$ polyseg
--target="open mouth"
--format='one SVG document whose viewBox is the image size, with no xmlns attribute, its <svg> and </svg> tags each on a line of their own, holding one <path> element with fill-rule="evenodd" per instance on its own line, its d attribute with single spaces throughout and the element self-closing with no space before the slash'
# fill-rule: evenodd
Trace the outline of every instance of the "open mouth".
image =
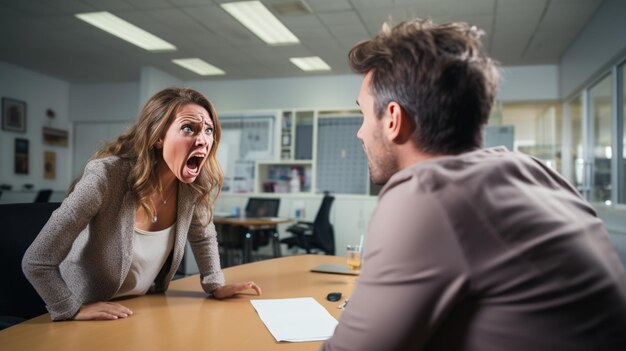
<svg viewBox="0 0 626 351">
<path fill-rule="evenodd" d="M 187 160 L 186 165 L 187 168 L 192 175 L 196 175 L 199 174 L 200 168 L 206 155 L 202 154 L 195 154 L 197 155 L 193 155 Z"/>
</svg>

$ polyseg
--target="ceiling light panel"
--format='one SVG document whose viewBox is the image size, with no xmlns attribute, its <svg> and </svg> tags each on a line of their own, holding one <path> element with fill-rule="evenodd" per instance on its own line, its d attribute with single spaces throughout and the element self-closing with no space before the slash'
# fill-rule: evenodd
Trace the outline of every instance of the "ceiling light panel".
<svg viewBox="0 0 626 351">
<path fill-rule="evenodd" d="M 246 27 L 266 43 L 272 45 L 276 45 L 295 44 L 299 43 L 299 39 L 286 27 L 259 1 L 245 1 L 243 2 L 234 2 L 221 4 L 222 8 Z"/>
<path fill-rule="evenodd" d="M 151 51 L 173 51 L 177 48 L 170 43 L 110 13 L 103 10 L 103 12 L 96 12 L 75 14 L 76 17 L 98 28 L 129 42 L 146 50 Z"/>
<path fill-rule="evenodd" d="M 316 56 L 310 57 L 298 57 L 290 58 L 291 62 L 302 70 L 305 71 L 330 71 L 331 67 L 324 61 L 320 57 Z"/>
<path fill-rule="evenodd" d="M 222 70 L 217 67 L 212 65 L 201 59 L 197 58 L 187 58 L 183 59 L 175 59 L 171 61 L 178 65 L 196 73 L 203 76 L 216 75 L 224 75 L 226 72 Z"/>
</svg>

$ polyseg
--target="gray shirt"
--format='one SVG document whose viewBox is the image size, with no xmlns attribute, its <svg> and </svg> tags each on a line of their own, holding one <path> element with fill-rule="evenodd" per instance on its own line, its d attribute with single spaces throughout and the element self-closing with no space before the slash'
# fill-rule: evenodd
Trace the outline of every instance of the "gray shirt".
<svg viewBox="0 0 626 351">
<path fill-rule="evenodd" d="M 71 319 L 83 304 L 111 299 L 123 283 L 132 262 L 135 213 L 135 202 L 127 181 L 131 166 L 131 161 L 112 156 L 91 161 L 86 166 L 84 173 L 73 191 L 53 214 L 38 236 L 26 252 L 22 264 L 25 275 L 45 302 L 53 320 Z M 202 288 L 208 293 L 224 284 L 224 277 L 220 267 L 216 232 L 213 224 L 208 222 L 207 214 L 195 210 L 196 197 L 189 186 L 181 183 L 179 187 L 174 247 L 168 260 L 154 282 L 151 292 L 162 292 L 166 290 L 181 261 L 188 238 L 200 271 Z"/>
<path fill-rule="evenodd" d="M 521 154 L 508 152 L 504 147 L 480 150 L 456 156 L 448 156 L 418 163 L 395 174 L 383 188 L 369 226 L 362 272 L 333 336 L 322 348 L 329 351 L 348 350 L 466 350 L 470 351 L 508 350 L 626 350 L 626 274 L 601 222 L 592 209 L 566 181 L 539 161 Z"/>
</svg>

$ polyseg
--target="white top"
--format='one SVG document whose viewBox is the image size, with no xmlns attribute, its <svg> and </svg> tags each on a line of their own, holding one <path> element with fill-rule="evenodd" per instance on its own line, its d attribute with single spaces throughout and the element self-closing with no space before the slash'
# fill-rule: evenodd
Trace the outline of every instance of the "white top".
<svg viewBox="0 0 626 351">
<path fill-rule="evenodd" d="M 168 256 L 173 249 L 175 229 L 175 224 L 165 229 L 158 231 L 145 231 L 135 227 L 133 241 L 133 259 L 127 277 L 114 297 L 134 295 L 144 295 L 149 289 L 166 261 Z"/>
</svg>

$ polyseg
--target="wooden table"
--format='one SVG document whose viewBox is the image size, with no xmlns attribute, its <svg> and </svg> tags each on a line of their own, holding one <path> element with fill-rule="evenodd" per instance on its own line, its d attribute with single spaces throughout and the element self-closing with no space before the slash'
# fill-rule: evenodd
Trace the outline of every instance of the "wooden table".
<svg viewBox="0 0 626 351">
<path fill-rule="evenodd" d="M 302 255 L 267 260 L 224 269 L 227 282 L 254 280 L 264 290 L 261 298 L 251 293 L 224 300 L 207 299 L 200 286 L 198 275 L 172 281 L 167 294 L 149 295 L 128 299 L 120 302 L 134 311 L 134 315 L 128 318 L 112 321 L 77 321 L 51 322 L 48 313 L 4 330 L 0 332 L 0 349 L 9 351 L 34 350 L 83 350 L 98 351 L 127 350 L 139 351 L 170 350 L 216 350 L 220 351 L 259 350 L 318 350 L 323 342 L 287 343 L 277 343 L 254 310 L 250 300 L 260 298 L 267 299 L 276 298 L 313 297 L 338 319 L 341 312 L 337 307 L 341 302 L 329 302 L 325 298 L 330 291 L 341 291 L 345 298 L 351 294 L 357 277 L 347 275 L 310 273 L 310 269 L 320 264 L 345 264 L 345 258 L 336 256 Z"/>
<path fill-rule="evenodd" d="M 272 244 L 274 257 L 280 257 L 281 253 L 280 248 L 279 235 L 276 229 L 276 225 L 292 222 L 293 220 L 288 218 L 270 217 L 214 217 L 213 220 L 214 224 L 245 228 L 243 251 L 243 263 L 248 263 L 252 261 L 252 255 L 253 237 L 256 231 L 261 230 L 273 229 L 271 240 Z"/>
</svg>

